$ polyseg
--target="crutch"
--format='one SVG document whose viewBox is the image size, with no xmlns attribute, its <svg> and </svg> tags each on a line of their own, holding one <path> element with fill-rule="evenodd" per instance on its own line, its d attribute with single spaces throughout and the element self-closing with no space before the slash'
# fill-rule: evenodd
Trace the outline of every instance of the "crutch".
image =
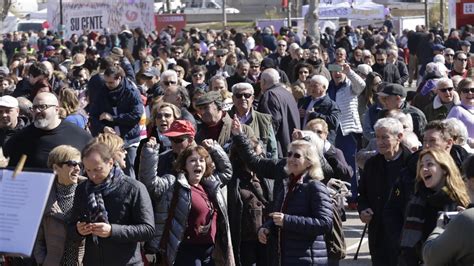
<svg viewBox="0 0 474 266">
<path fill-rule="evenodd" d="M 364 236 L 365 236 L 368 225 L 369 224 L 365 224 L 365 226 L 363 230 L 362 234 L 358 247 L 354 256 L 354 260 L 357 260 L 358 259 L 358 255 L 363 241 Z"/>
</svg>

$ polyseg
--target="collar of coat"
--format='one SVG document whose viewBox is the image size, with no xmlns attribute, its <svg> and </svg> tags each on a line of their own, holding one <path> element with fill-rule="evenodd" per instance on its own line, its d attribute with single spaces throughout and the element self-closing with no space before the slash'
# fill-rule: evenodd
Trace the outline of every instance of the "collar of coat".
<svg viewBox="0 0 474 266">
<path fill-rule="evenodd" d="M 438 95 L 436 95 L 433 101 L 433 107 L 434 109 L 438 109 L 443 106 L 443 104 L 440 99 Z M 459 96 L 457 93 L 453 93 L 453 102 L 454 106 L 460 105 L 461 103 L 459 97 Z"/>
</svg>

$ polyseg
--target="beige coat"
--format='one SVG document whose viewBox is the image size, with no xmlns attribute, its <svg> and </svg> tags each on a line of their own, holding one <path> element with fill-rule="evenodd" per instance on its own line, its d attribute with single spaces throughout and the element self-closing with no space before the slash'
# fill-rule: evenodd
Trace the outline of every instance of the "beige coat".
<svg viewBox="0 0 474 266">
<path fill-rule="evenodd" d="M 52 187 L 41 224 L 38 233 L 33 253 L 37 263 L 41 264 L 44 266 L 54 266 L 63 265 L 63 261 L 64 250 L 67 239 L 67 227 L 68 221 L 64 219 L 63 213 L 58 204 L 56 196 L 56 180 Z M 79 250 L 77 259 L 75 265 L 82 265 L 82 260 L 84 253 L 84 241 L 79 243 L 69 243 L 71 244 L 75 244 Z M 86 178 L 80 177 L 79 182 L 86 180 Z"/>
</svg>

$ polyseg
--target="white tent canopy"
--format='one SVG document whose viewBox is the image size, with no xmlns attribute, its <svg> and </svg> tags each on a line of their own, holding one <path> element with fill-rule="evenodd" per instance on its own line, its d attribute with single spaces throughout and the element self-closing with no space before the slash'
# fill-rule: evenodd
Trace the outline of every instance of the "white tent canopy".
<svg viewBox="0 0 474 266">
<path fill-rule="evenodd" d="M 360 19 L 369 20 L 384 19 L 385 10 L 384 6 L 370 1 L 364 1 L 350 2 L 346 1 L 337 3 L 327 4 L 322 1 L 319 6 L 319 14 L 321 18 L 330 17 L 337 17 L 351 19 Z M 303 18 L 308 11 L 309 5 L 303 5 L 302 8 L 302 12 Z"/>
</svg>

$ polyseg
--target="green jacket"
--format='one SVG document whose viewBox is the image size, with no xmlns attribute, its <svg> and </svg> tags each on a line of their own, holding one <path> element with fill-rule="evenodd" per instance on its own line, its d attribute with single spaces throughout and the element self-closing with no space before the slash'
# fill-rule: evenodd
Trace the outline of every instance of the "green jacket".
<svg viewBox="0 0 474 266">
<path fill-rule="evenodd" d="M 439 100 L 439 96 L 436 96 L 433 101 L 434 102 L 430 103 L 423 108 L 423 112 L 425 113 L 426 118 L 428 122 L 435 120 L 441 120 L 446 119 L 452 107 L 460 104 L 458 97 L 454 96 L 453 105 L 448 109 L 447 105 L 442 104 L 440 98 Z"/>
<path fill-rule="evenodd" d="M 267 158 L 278 158 L 277 146 L 275 134 L 272 125 L 272 116 L 268 114 L 262 113 L 251 109 L 250 111 L 251 117 L 245 124 L 249 126 L 253 131 L 256 137 L 263 142 L 263 148 L 266 152 Z M 230 117 L 233 117 L 236 112 L 235 107 L 233 107 L 229 112 Z"/>
</svg>

